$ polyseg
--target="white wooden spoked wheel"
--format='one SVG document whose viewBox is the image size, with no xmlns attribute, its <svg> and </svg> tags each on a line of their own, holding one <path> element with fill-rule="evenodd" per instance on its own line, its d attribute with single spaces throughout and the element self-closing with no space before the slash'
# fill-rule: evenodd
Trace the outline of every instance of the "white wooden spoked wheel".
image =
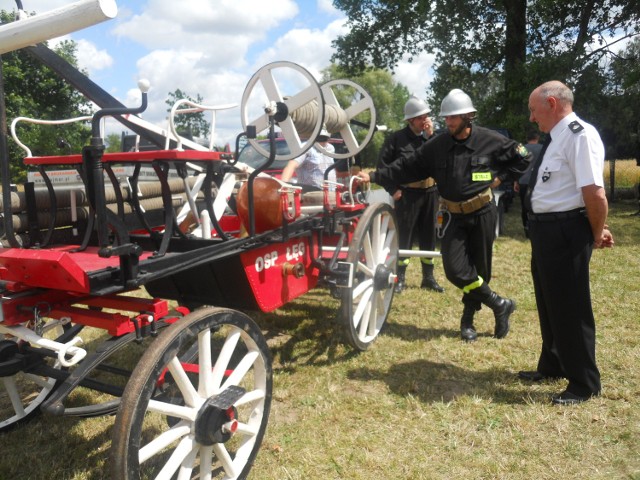
<svg viewBox="0 0 640 480">
<path fill-rule="evenodd" d="M 111 456 L 113 479 L 187 479 L 196 478 L 219 479 L 244 479 L 250 470 L 264 435 L 270 410 L 272 390 L 272 362 L 266 342 L 258 326 L 246 314 L 225 308 L 203 307 L 182 318 L 162 332 L 146 351 L 127 384 L 114 427 Z"/>
<path fill-rule="evenodd" d="M 329 152 L 317 144 L 317 148 L 327 155 L 336 159 L 351 158 L 363 150 L 368 144 L 376 130 L 376 111 L 372 97 L 359 85 L 352 81 L 344 80 L 333 80 L 326 83 L 321 87 L 326 105 L 332 105 L 346 113 L 347 122 L 339 131 L 340 135 L 344 142 L 345 151 L 341 153 Z M 358 126 L 364 129 L 364 138 L 359 139 L 352 127 L 351 121 L 357 122 Z"/>
<path fill-rule="evenodd" d="M 241 116 L 242 126 L 245 131 L 249 125 L 255 126 L 257 135 L 267 135 L 269 128 L 269 116 L 264 110 L 265 103 L 273 102 L 285 105 L 288 113 L 285 118 L 278 121 L 281 133 L 289 148 L 289 154 L 275 154 L 275 160 L 289 160 L 299 157 L 312 147 L 322 127 L 324 119 L 324 99 L 319 85 L 311 73 L 302 67 L 292 62 L 281 61 L 268 64 L 257 71 L 249 81 L 242 96 L 241 107 Z M 290 113 L 311 103 L 318 106 L 311 132 L 306 138 L 301 138 Z M 256 139 L 249 138 L 248 142 L 262 155 L 269 159 L 269 150 Z M 282 86 L 286 80 L 287 85 L 302 85 L 297 93 L 290 95 L 284 95 L 278 83 Z"/>
<path fill-rule="evenodd" d="M 341 312 L 347 342 L 357 349 L 363 351 L 369 348 L 384 326 L 390 310 L 393 298 L 398 256 L 398 235 L 395 214 L 392 208 L 386 203 L 377 203 L 369 206 L 359 219 L 348 249 L 347 262 L 352 264 L 350 288 L 342 288 Z"/>
</svg>

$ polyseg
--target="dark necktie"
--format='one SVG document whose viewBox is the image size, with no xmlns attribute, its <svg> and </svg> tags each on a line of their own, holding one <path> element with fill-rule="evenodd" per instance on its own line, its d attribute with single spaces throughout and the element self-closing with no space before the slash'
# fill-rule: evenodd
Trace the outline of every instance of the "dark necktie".
<svg viewBox="0 0 640 480">
<path fill-rule="evenodd" d="M 548 146 L 551 141 L 551 136 L 547 134 L 547 137 L 540 152 L 535 161 L 535 163 L 532 169 L 531 176 L 529 182 L 527 191 L 525 195 L 525 207 L 528 212 L 533 212 L 532 208 L 531 201 L 532 192 L 534 188 L 537 181 L 539 169 Z"/>
</svg>

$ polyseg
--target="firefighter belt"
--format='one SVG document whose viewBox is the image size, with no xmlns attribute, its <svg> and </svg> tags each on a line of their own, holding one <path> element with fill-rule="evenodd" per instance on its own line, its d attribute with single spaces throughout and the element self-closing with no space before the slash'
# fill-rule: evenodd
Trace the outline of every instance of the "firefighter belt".
<svg viewBox="0 0 640 480">
<path fill-rule="evenodd" d="M 480 209 L 489 203 L 493 197 L 491 189 L 487 188 L 486 190 L 475 196 L 465 201 L 457 202 L 447 200 L 441 197 L 440 199 L 441 205 L 443 205 L 445 209 L 454 214 L 470 214 Z"/>
<path fill-rule="evenodd" d="M 435 185 L 435 181 L 433 178 L 429 177 L 429 178 L 419 181 L 403 185 L 404 188 L 417 189 L 427 189 L 432 187 Z"/>
</svg>

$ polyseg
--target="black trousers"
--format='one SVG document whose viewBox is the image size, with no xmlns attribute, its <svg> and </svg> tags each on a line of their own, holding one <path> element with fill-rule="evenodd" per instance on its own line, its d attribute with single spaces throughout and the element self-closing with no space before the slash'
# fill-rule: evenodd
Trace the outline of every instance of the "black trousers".
<svg viewBox="0 0 640 480">
<path fill-rule="evenodd" d="M 479 311 L 481 304 L 481 300 L 486 296 L 487 286 L 491 279 L 491 270 L 493 247 L 497 217 L 496 205 L 491 202 L 478 211 L 470 214 L 462 215 L 451 215 L 451 220 L 445 231 L 442 241 L 442 251 L 443 265 L 446 276 L 449 281 L 464 292 L 462 302 Z"/>
<path fill-rule="evenodd" d="M 586 396 L 599 393 L 601 389 L 600 377 L 595 358 L 595 322 L 591 303 L 589 266 L 593 245 L 593 237 L 588 219 L 582 216 L 554 221 L 529 221 L 529 230 L 532 248 L 531 266 L 542 339 L 542 348 L 537 369 L 543 374 L 568 378 L 567 390 L 577 395 Z"/>
<path fill-rule="evenodd" d="M 436 230 L 435 228 L 436 218 L 439 202 L 439 195 L 436 186 L 428 189 L 409 189 L 403 190 L 401 198 L 395 204 L 396 217 L 398 222 L 399 240 L 399 248 L 408 250 L 412 248 L 416 240 L 420 250 L 427 250 L 431 251 L 435 250 L 436 244 Z"/>
</svg>

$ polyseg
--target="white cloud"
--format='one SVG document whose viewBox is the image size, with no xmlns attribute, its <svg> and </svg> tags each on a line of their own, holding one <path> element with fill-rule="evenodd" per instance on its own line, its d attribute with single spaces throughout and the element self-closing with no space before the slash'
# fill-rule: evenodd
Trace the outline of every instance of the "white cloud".
<svg viewBox="0 0 640 480">
<path fill-rule="evenodd" d="M 76 58 L 80 69 L 89 71 L 89 77 L 96 72 L 113 66 L 113 59 L 105 49 L 100 49 L 93 43 L 85 39 L 81 39 L 75 40 L 76 46 Z M 48 43 L 49 47 L 54 49 L 60 44 L 65 41 L 72 40 L 69 34 L 49 40 Z"/>
<path fill-rule="evenodd" d="M 337 36 L 346 32 L 343 19 L 331 22 L 324 30 L 294 29 L 277 39 L 271 47 L 258 56 L 254 68 L 258 68 L 262 65 L 277 60 L 285 60 L 297 63 L 309 70 L 319 80 L 321 70 L 330 65 L 331 57 L 334 52 L 331 43 Z"/>
<path fill-rule="evenodd" d="M 244 87 L 250 78 L 247 74 L 226 70 L 215 72 L 210 69 L 208 63 L 202 59 L 207 55 L 199 51 L 156 50 L 137 61 L 138 76 L 149 80 L 151 84 L 149 95 L 149 108 L 143 113 L 143 118 L 166 129 L 169 104 L 165 103 L 170 92 L 174 92 L 178 88 L 193 98 L 201 96 L 204 104 L 213 106 L 240 103 Z M 241 130 L 239 112 L 239 107 L 231 110 L 225 110 L 216 114 L 216 143 L 225 143 L 232 140 Z M 139 104 L 140 95 L 138 89 L 131 89 L 124 103 L 130 105 Z M 211 122 L 211 114 L 207 114 L 207 121 Z"/>
<path fill-rule="evenodd" d="M 343 15 L 341 11 L 337 9 L 333 6 L 333 0 L 317 0 L 318 10 L 321 12 L 334 16 L 338 16 Z"/>
<path fill-rule="evenodd" d="M 244 65 L 244 59 L 250 46 L 255 42 L 264 38 L 267 32 L 284 21 L 294 18 L 298 13 L 297 4 L 292 0 L 274 0 L 267 2 L 260 0 L 219 0 L 215 2 L 203 2 L 199 0 L 187 0 L 177 3 L 173 0 L 150 0 L 141 14 L 133 15 L 118 24 L 112 31 L 116 36 L 133 40 L 151 49 L 200 49 L 206 52 L 211 64 L 227 67 L 239 67 Z"/>
<path fill-rule="evenodd" d="M 413 59 L 411 63 L 408 60 L 408 56 L 404 56 L 402 60 L 395 69 L 394 78 L 400 83 L 406 86 L 411 94 L 414 94 L 420 98 L 425 98 L 427 88 L 433 77 L 433 73 L 432 69 L 435 56 L 423 52 Z"/>
<path fill-rule="evenodd" d="M 99 50 L 93 43 L 83 39 L 80 39 L 76 41 L 77 47 L 77 59 L 80 68 L 88 71 L 90 76 L 99 70 L 102 70 L 111 67 L 113 64 L 113 58 L 109 55 L 107 51 L 103 49 Z"/>
</svg>

